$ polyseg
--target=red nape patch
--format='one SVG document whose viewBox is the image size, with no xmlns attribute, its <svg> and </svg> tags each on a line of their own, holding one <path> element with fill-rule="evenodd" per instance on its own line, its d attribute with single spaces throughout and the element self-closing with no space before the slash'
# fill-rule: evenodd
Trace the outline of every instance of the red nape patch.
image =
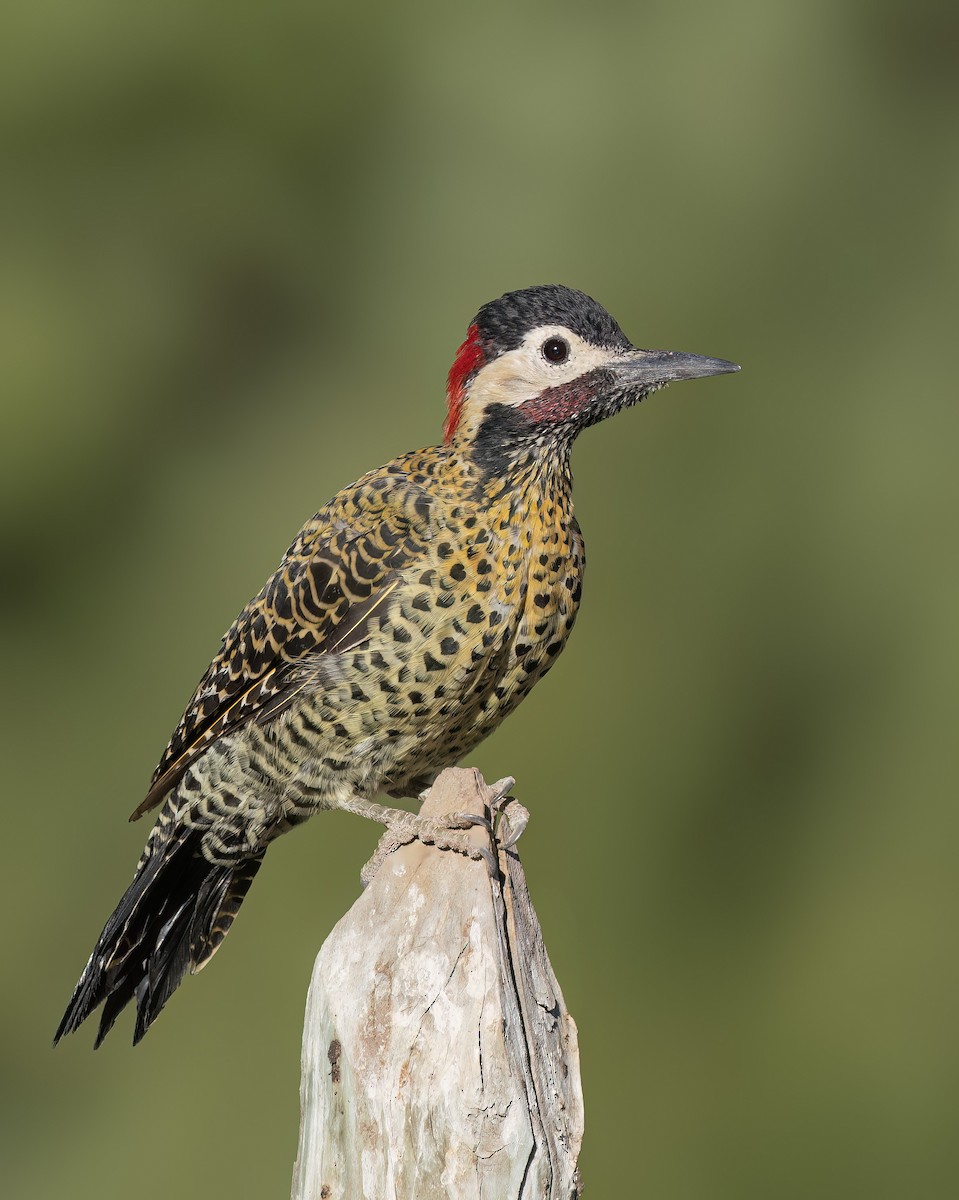
<svg viewBox="0 0 959 1200">
<path fill-rule="evenodd" d="M 459 348 L 448 375 L 447 386 L 447 398 L 448 410 L 444 428 L 444 441 L 449 444 L 454 434 L 460 419 L 466 384 L 469 379 L 485 362 L 485 354 L 479 342 L 479 331 L 474 323 L 469 327 L 466 339 Z"/>
</svg>

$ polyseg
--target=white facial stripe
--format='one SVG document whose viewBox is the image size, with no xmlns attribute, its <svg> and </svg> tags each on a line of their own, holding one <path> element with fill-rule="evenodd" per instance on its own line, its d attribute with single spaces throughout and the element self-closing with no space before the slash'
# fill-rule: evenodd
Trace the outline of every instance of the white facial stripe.
<svg viewBox="0 0 959 1200">
<path fill-rule="evenodd" d="M 481 391 L 472 394 L 483 403 L 494 402 L 517 405 L 538 395 L 546 388 L 562 385 L 595 369 L 620 360 L 622 356 L 611 350 L 593 346 L 565 327 L 556 325 L 545 325 L 529 332 L 519 347 L 503 354 L 482 370 L 476 382 Z M 562 363 L 549 362 L 543 355 L 542 346 L 552 338 L 563 339 L 570 347 L 569 357 Z"/>
</svg>

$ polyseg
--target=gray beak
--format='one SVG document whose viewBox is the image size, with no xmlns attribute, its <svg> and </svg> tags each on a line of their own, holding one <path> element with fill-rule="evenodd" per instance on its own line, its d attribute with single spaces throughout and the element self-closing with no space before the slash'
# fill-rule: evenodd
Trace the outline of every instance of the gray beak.
<svg viewBox="0 0 959 1200">
<path fill-rule="evenodd" d="M 681 352 L 636 349 L 630 352 L 628 357 L 610 365 L 610 369 L 620 384 L 628 388 L 644 388 L 673 381 L 730 373 L 740 371 L 739 365 L 726 360 Z"/>
</svg>

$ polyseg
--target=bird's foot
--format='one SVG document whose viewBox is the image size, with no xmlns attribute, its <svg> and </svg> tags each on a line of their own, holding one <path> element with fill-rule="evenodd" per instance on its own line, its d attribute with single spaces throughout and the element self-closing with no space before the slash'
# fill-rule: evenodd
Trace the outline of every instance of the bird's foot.
<svg viewBox="0 0 959 1200">
<path fill-rule="evenodd" d="M 516 782 L 512 777 L 505 777 L 487 788 L 486 807 L 492 817 L 471 811 L 455 812 L 440 818 L 428 817 L 379 804 L 371 800 L 357 798 L 340 807 L 375 820 L 387 827 L 373 856 L 361 870 L 361 882 L 365 888 L 386 858 L 398 848 L 416 840 L 440 849 L 460 853 L 473 860 L 485 862 L 491 877 L 498 878 L 499 866 L 494 846 L 508 850 L 514 846 L 523 832 L 529 819 L 529 812 L 509 794 Z M 489 840 L 485 843 L 474 841 L 468 831 L 477 826 L 485 830 Z"/>
<path fill-rule="evenodd" d="M 522 804 L 509 794 L 515 784 L 515 778 L 506 777 L 490 785 L 487 803 L 494 816 L 495 837 L 502 849 L 509 850 L 516 844 L 527 826 L 530 816 L 529 812 Z"/>
<path fill-rule="evenodd" d="M 489 846 L 475 842 L 467 834 L 473 826 L 483 826 L 491 840 L 494 836 L 491 822 L 485 816 L 468 812 L 453 813 L 444 819 L 427 818 L 401 809 L 393 809 L 383 807 L 383 813 L 375 818 L 385 824 L 387 828 L 374 854 L 361 870 L 360 876 L 362 885 L 367 886 L 387 857 L 400 847 L 416 840 L 443 850 L 456 852 L 476 861 L 484 861 L 491 876 L 495 878 L 498 873 L 498 865 L 495 855 Z"/>
</svg>

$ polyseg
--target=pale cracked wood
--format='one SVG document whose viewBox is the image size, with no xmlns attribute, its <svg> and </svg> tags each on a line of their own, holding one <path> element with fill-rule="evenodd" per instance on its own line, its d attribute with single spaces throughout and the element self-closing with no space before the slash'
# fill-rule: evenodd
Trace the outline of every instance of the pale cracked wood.
<svg viewBox="0 0 959 1200">
<path fill-rule="evenodd" d="M 364 893 L 328 937 L 316 961 L 307 1003 L 302 1061 L 300 1142 L 292 1189 L 293 1200 L 574 1200 L 580 1190 L 577 1162 L 584 1122 L 576 1029 L 551 968 L 516 850 L 499 848 L 500 880 L 491 880 L 486 863 L 412 842 L 389 855 Z M 493 793 L 475 770 L 449 769 L 440 776 L 423 805 L 423 815 L 436 817 L 455 812 L 488 813 Z M 513 801 L 506 811 L 517 834 L 525 823 L 526 811 Z M 480 844 L 489 837 L 481 826 L 468 835 Z"/>
</svg>

